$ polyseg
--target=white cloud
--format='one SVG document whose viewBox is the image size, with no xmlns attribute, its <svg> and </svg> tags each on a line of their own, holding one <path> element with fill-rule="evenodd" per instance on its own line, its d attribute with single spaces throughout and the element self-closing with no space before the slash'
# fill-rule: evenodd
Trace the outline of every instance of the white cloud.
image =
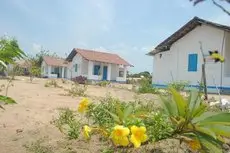
<svg viewBox="0 0 230 153">
<path fill-rule="evenodd" d="M 42 46 L 36 43 L 33 43 L 32 46 L 33 51 L 36 53 L 40 52 L 42 48 Z"/>
</svg>

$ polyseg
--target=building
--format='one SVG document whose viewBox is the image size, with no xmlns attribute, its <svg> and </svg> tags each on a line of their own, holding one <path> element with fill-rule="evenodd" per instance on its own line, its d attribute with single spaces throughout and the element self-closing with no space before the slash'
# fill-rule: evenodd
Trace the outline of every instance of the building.
<svg viewBox="0 0 230 153">
<path fill-rule="evenodd" d="M 208 21 L 195 17 L 187 23 L 177 31 L 161 43 L 153 50 L 147 55 L 153 56 L 153 86 L 158 87 L 166 87 L 169 82 L 176 81 L 189 81 L 191 87 L 198 87 L 198 82 L 201 82 L 202 70 L 203 58 L 202 53 L 200 47 L 202 46 L 205 56 L 209 55 L 209 51 L 217 50 L 221 55 L 225 57 L 225 63 L 216 63 L 213 61 L 208 60 L 206 63 L 206 67 L 207 87 L 209 92 L 216 92 L 216 86 L 223 91 L 227 91 L 230 92 L 230 27 L 222 25 Z"/>
<path fill-rule="evenodd" d="M 109 53 L 83 49 L 77 49 L 75 47 L 65 60 L 63 59 L 56 59 L 49 57 L 50 58 L 44 57 L 43 65 L 42 63 L 43 74 L 48 77 L 57 77 L 66 78 L 70 79 L 79 76 L 85 76 L 89 80 L 99 81 L 102 80 L 121 82 L 125 82 L 126 80 L 127 71 L 128 67 L 133 66 L 126 61 L 116 54 Z"/>
<path fill-rule="evenodd" d="M 41 74 L 43 77 L 54 78 L 67 78 L 67 68 L 69 63 L 64 59 L 55 57 L 45 56 L 44 55 L 43 60 L 41 67 Z"/>
</svg>

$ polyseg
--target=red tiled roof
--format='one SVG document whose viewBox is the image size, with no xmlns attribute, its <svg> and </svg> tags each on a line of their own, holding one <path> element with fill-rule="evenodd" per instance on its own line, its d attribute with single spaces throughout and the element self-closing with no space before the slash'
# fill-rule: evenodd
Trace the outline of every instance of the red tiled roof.
<svg viewBox="0 0 230 153">
<path fill-rule="evenodd" d="M 43 59 L 47 65 L 56 66 L 61 66 L 66 67 L 68 64 L 68 62 L 63 59 L 54 57 L 46 56 L 44 56 Z"/>
<path fill-rule="evenodd" d="M 122 58 L 116 54 L 109 53 L 96 51 L 92 50 L 80 49 L 76 48 L 72 51 L 75 51 L 75 53 L 78 53 L 84 58 L 91 61 L 95 61 L 102 62 L 106 63 L 119 64 L 127 66 L 134 66 L 130 64 Z"/>
</svg>

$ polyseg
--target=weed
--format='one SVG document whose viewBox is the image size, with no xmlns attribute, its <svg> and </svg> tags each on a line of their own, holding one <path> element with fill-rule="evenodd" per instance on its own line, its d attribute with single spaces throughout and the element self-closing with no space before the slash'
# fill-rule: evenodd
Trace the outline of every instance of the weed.
<svg viewBox="0 0 230 153">
<path fill-rule="evenodd" d="M 68 95 L 71 96 L 75 97 L 80 96 L 86 96 L 87 86 L 85 85 L 81 85 L 77 83 L 76 83 L 72 84 L 72 85 L 71 89 L 66 90 L 68 91 Z"/>
<path fill-rule="evenodd" d="M 44 86 L 47 87 L 62 88 L 62 86 L 58 85 L 57 81 L 55 80 L 48 80 L 45 84 Z"/>
<path fill-rule="evenodd" d="M 158 90 L 152 86 L 151 81 L 147 80 L 149 79 L 144 78 L 140 80 L 140 85 L 138 89 L 138 92 L 141 93 L 153 93 L 154 94 L 158 92 Z"/>
<path fill-rule="evenodd" d="M 105 87 L 111 84 L 110 83 L 109 81 L 99 81 L 101 82 L 97 82 L 96 85 L 103 87 Z"/>
<path fill-rule="evenodd" d="M 68 108 L 61 108 L 59 113 L 59 117 L 53 120 L 51 123 L 55 125 L 60 131 L 61 132 L 68 136 L 69 139 L 77 139 L 79 137 L 80 131 L 80 126 L 79 121 L 76 120 L 76 113 Z"/>
<path fill-rule="evenodd" d="M 173 88 L 177 90 L 178 91 L 182 91 L 186 88 L 185 87 L 189 85 L 189 82 L 187 81 L 176 81 L 169 83 L 168 86 Z"/>
<path fill-rule="evenodd" d="M 26 148 L 26 149 L 28 152 L 39 153 L 55 153 L 51 150 L 53 149 L 49 146 L 46 146 L 41 143 L 44 143 L 44 138 L 43 140 L 42 138 L 38 140 L 29 144 L 22 145 Z"/>
</svg>

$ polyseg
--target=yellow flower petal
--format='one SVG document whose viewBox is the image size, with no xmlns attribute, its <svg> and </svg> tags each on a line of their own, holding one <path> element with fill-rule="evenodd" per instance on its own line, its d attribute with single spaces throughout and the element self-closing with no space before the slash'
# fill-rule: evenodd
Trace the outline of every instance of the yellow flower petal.
<svg viewBox="0 0 230 153">
<path fill-rule="evenodd" d="M 128 138 L 127 137 L 123 137 L 122 139 L 121 137 L 120 144 L 120 145 L 124 146 L 128 146 L 129 142 Z"/>
<path fill-rule="evenodd" d="M 91 128 L 89 126 L 85 125 L 83 128 L 83 136 L 86 138 L 84 139 L 89 139 L 90 137 Z"/>
<path fill-rule="evenodd" d="M 123 126 L 118 125 L 116 126 L 115 126 L 111 134 L 111 136 L 112 140 L 115 145 L 120 146 L 120 145 L 123 146 L 127 146 L 129 143 L 128 137 L 126 136 L 128 136 L 130 132 L 128 128 Z"/>
<path fill-rule="evenodd" d="M 83 98 L 80 102 L 78 108 L 78 112 L 82 113 L 88 109 L 89 101 L 87 98 Z"/>
<path fill-rule="evenodd" d="M 146 134 L 145 135 L 146 131 L 146 128 L 143 126 L 139 127 L 135 126 L 132 126 L 131 129 L 132 134 L 130 140 L 134 145 L 136 148 L 139 147 L 140 147 L 141 143 L 146 142 L 148 138 Z"/>
<path fill-rule="evenodd" d="M 131 135 L 130 140 L 134 145 L 135 149 L 136 148 L 140 147 L 141 143 L 141 141 L 137 139 L 136 138 L 134 135 Z"/>
</svg>

